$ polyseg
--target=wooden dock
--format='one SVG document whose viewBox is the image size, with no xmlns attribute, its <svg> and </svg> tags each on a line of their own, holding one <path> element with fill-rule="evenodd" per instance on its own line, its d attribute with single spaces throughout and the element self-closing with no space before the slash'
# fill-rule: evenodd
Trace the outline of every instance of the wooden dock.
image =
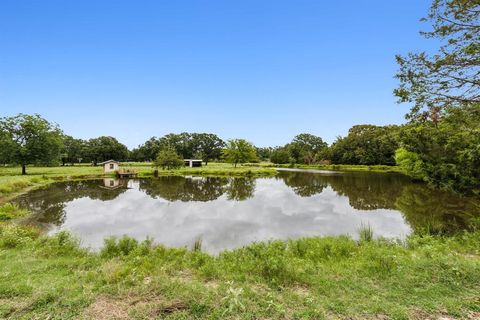
<svg viewBox="0 0 480 320">
<path fill-rule="evenodd" d="M 137 177 L 137 173 L 138 174 L 135 170 L 123 169 L 118 171 L 117 172 L 117 176 L 120 178 L 128 178 Z"/>
</svg>

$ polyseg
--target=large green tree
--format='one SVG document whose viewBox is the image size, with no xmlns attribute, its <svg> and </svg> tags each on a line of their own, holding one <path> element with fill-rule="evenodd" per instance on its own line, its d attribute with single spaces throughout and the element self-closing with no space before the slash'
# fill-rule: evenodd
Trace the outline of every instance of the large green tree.
<svg viewBox="0 0 480 320">
<path fill-rule="evenodd" d="M 318 155 L 324 150 L 328 147 L 327 143 L 322 140 L 322 138 L 311 134 L 303 133 L 295 136 L 292 142 L 286 145 L 291 157 L 295 160 L 296 163 L 301 163 L 312 164 L 321 159 L 318 159 Z"/>
<path fill-rule="evenodd" d="M 128 159 L 129 152 L 128 148 L 123 144 L 119 142 L 116 138 L 108 136 L 101 136 L 101 137 L 90 139 L 87 144 L 85 151 L 85 153 L 89 160 L 93 162 L 95 165 L 99 162 L 110 160 L 124 161 Z"/>
<path fill-rule="evenodd" d="M 63 138 L 64 147 L 62 151 L 62 158 L 61 156 L 62 165 L 68 163 L 72 164 L 80 162 L 83 158 L 86 145 L 85 141 L 81 139 L 76 139 L 70 136 L 66 135 Z"/>
<path fill-rule="evenodd" d="M 422 123 L 413 123 L 408 125 L 403 129 L 400 137 L 404 151 L 397 152 L 397 160 L 402 169 L 408 174 L 424 180 L 437 187 L 453 190 L 463 193 L 480 195 L 480 103 L 461 107 L 449 107 L 440 121 L 436 124 L 430 121 Z"/>
<path fill-rule="evenodd" d="M 246 140 L 242 139 L 233 139 L 227 141 L 225 149 L 223 149 L 223 154 L 225 161 L 234 164 L 235 168 L 239 164 L 255 161 L 257 159 L 256 150 L 254 146 Z"/>
<path fill-rule="evenodd" d="M 49 164 L 59 159 L 62 147 L 62 133 L 58 126 L 49 122 L 38 115 L 32 115 L 20 114 L 15 116 L 0 118 L 0 155 L 3 159 L 2 162 L 7 163 L 19 164 L 22 168 L 22 174 L 26 175 L 26 166 L 30 164 Z"/>
<path fill-rule="evenodd" d="M 197 158 L 201 158 L 207 166 L 210 160 L 215 159 L 221 158 L 222 150 L 225 145 L 224 141 L 214 134 L 204 133 L 193 133 L 190 135 L 192 140 L 191 144 L 193 157 Z"/>
<path fill-rule="evenodd" d="M 468 103 L 480 103 L 480 2 L 476 0 L 434 0 L 428 16 L 422 20 L 431 23 L 433 29 L 420 33 L 427 38 L 432 38 L 440 42 L 439 49 L 435 53 L 419 52 L 410 53 L 405 56 L 398 55 L 396 58 L 400 68 L 396 76 L 400 81 L 400 85 L 394 92 L 401 102 L 413 103 L 413 107 L 407 117 L 414 119 L 430 119 L 436 122 L 448 106 L 458 107 Z"/>
<path fill-rule="evenodd" d="M 395 161 L 394 157 L 395 151 L 398 147 L 398 135 L 399 127 L 394 126 L 357 125 L 350 128 L 347 137 L 339 137 L 332 145 L 330 149 L 330 155 L 332 162 L 338 164 L 371 165 L 394 165 Z"/>
</svg>

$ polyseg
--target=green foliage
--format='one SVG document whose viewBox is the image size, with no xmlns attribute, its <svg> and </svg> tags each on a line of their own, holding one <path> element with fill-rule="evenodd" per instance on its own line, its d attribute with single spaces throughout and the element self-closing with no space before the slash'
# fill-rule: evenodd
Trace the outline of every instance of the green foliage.
<svg viewBox="0 0 480 320">
<path fill-rule="evenodd" d="M 369 224 L 365 225 L 363 223 L 359 229 L 359 237 L 361 242 L 371 242 L 373 239 L 373 231 L 372 227 Z"/>
<path fill-rule="evenodd" d="M 395 160 L 398 167 L 406 174 L 416 179 L 424 179 L 423 167 L 423 163 L 419 156 L 415 153 L 408 150 L 402 147 L 396 150 L 395 155 Z"/>
<path fill-rule="evenodd" d="M 88 145 L 84 140 L 80 139 L 76 139 L 70 136 L 66 135 L 63 138 L 63 143 L 64 147 L 62 151 L 62 164 L 64 165 L 68 163 L 72 164 L 81 162 L 85 156 L 85 151 Z"/>
<path fill-rule="evenodd" d="M 21 217 L 26 216 L 28 212 L 25 210 L 18 207 L 17 205 L 9 203 L 3 204 L 5 205 L 0 206 L 0 221 L 6 221 L 14 219 Z"/>
<path fill-rule="evenodd" d="M 99 254 L 103 257 L 110 258 L 115 257 L 126 256 L 138 248 L 139 244 L 137 240 L 127 236 L 123 236 L 122 238 L 118 239 L 115 237 L 111 237 L 104 239 L 104 246 Z"/>
<path fill-rule="evenodd" d="M 395 165 L 394 155 L 395 151 L 398 147 L 398 135 L 399 127 L 393 126 L 355 125 L 351 128 L 346 137 L 339 137 L 333 144 L 330 149 L 331 160 L 336 164 L 372 165 Z"/>
<path fill-rule="evenodd" d="M 127 160 L 129 152 L 127 147 L 118 141 L 116 138 L 108 136 L 103 136 L 88 140 L 85 147 L 84 151 L 85 158 L 94 163 L 110 160 L 123 161 Z"/>
<path fill-rule="evenodd" d="M 456 108 L 447 108 L 444 115 L 437 124 L 429 121 L 409 124 L 402 130 L 401 139 L 403 147 L 410 153 L 401 152 L 403 163 L 408 173 L 416 177 L 420 177 L 437 187 L 468 194 L 480 194 L 480 103 Z"/>
<path fill-rule="evenodd" d="M 223 156 L 226 162 L 233 163 L 235 167 L 239 164 L 256 161 L 257 157 L 256 154 L 256 150 L 254 146 L 250 143 L 243 139 L 233 139 L 228 141 L 224 150 L 223 151 Z"/>
<path fill-rule="evenodd" d="M 160 138 L 153 137 L 148 140 L 142 145 L 132 151 L 132 157 L 137 161 L 150 161 L 154 159 L 161 150 L 169 149 L 173 149 L 185 159 L 196 158 L 202 159 L 207 164 L 211 161 L 220 158 L 222 149 L 225 144 L 217 135 L 208 133 L 190 133 L 184 132 L 179 134 L 170 133 Z"/>
<path fill-rule="evenodd" d="M 176 152 L 173 148 L 168 148 L 159 152 L 154 162 L 154 166 L 156 167 L 160 167 L 165 170 L 175 169 L 184 166 L 184 161 Z"/>
<path fill-rule="evenodd" d="M 31 115 L 19 114 L 15 116 L 0 118 L 0 162 L 15 164 L 20 164 L 22 167 L 22 174 L 26 174 L 26 166 L 32 164 L 51 164 L 59 159 L 62 146 L 61 130 L 56 125 L 52 124 L 38 115 Z"/>
<path fill-rule="evenodd" d="M 396 56 L 400 68 L 396 75 L 400 81 L 400 85 L 394 92 L 401 102 L 414 103 L 408 118 L 416 119 L 431 119 L 434 123 L 448 106 L 461 106 L 467 103 L 480 102 L 480 83 L 479 79 L 480 67 L 480 5 L 478 1 L 453 0 L 433 0 L 429 15 L 423 20 L 432 23 L 432 31 L 422 32 L 425 37 L 440 40 L 440 46 L 434 54 L 430 55 L 424 52 L 410 53 L 406 56 Z"/>
<path fill-rule="evenodd" d="M 291 162 L 293 160 L 294 162 L 294 159 L 290 157 L 290 154 L 286 147 L 280 147 L 282 148 L 277 148 L 272 152 L 270 157 L 270 161 L 276 164 L 287 164 Z"/>
<path fill-rule="evenodd" d="M 311 134 L 303 133 L 294 137 L 294 139 L 288 144 L 284 147 L 288 150 L 290 157 L 296 163 L 300 163 L 311 164 L 315 163 L 320 160 L 318 157 L 319 154 L 328 148 L 328 145 L 319 137 Z M 293 162 L 290 159 L 289 162 Z"/>
</svg>

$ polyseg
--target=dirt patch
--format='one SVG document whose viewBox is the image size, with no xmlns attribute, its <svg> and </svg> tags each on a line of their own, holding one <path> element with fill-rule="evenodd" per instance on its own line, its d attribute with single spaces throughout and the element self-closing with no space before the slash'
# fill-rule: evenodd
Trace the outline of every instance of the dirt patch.
<svg viewBox="0 0 480 320">
<path fill-rule="evenodd" d="M 128 312 L 131 306 L 131 304 L 127 301 L 120 299 L 107 296 L 99 296 L 96 300 L 87 310 L 84 319 L 96 319 L 101 320 L 114 319 L 118 320 L 123 319 L 129 319 L 129 315 Z"/>
<path fill-rule="evenodd" d="M 84 319 L 113 320 L 119 320 L 135 318 L 136 319 L 150 319 L 162 314 L 166 315 L 187 309 L 186 305 L 183 301 L 177 300 L 171 301 L 167 301 L 162 297 L 154 294 L 150 294 L 145 296 L 133 295 L 114 296 L 104 295 L 97 297 L 96 301 L 88 308 L 84 315 Z"/>
<path fill-rule="evenodd" d="M 480 313 L 476 312 L 471 312 L 466 315 L 466 317 L 458 318 L 454 317 L 450 315 L 445 311 L 439 312 L 432 314 L 420 310 L 416 310 L 412 312 L 411 312 L 409 316 L 409 319 L 416 320 L 454 320 L 461 319 L 476 320 L 480 319 Z"/>
</svg>

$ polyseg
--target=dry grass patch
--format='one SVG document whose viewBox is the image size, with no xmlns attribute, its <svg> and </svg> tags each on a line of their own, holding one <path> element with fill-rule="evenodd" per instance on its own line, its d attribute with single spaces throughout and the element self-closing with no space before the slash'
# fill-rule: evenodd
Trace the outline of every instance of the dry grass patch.
<svg viewBox="0 0 480 320">
<path fill-rule="evenodd" d="M 95 319 L 102 320 L 113 319 L 117 320 L 128 319 L 150 319 L 180 311 L 185 310 L 187 307 L 184 302 L 179 300 L 167 301 L 161 296 L 152 293 L 144 296 L 129 294 L 119 296 L 103 295 L 99 296 L 89 307 L 86 311 L 83 318 L 86 319 Z"/>
</svg>

